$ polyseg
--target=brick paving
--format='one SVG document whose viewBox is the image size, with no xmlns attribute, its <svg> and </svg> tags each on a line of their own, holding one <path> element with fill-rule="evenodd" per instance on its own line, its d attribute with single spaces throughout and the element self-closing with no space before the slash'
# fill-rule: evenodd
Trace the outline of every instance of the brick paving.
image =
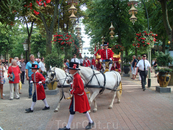
<svg viewBox="0 0 173 130">
<path fill-rule="evenodd" d="M 151 77 L 152 84 L 151 88 L 147 88 L 146 91 L 142 91 L 139 79 L 133 80 L 128 77 L 122 77 L 123 93 L 121 97 L 121 102 L 118 104 L 115 99 L 114 105 L 112 109 L 108 109 L 113 95 L 100 95 L 97 97 L 98 111 L 95 113 L 91 112 L 90 114 L 95 123 L 93 130 L 173 130 L 173 93 L 159 93 L 155 91 L 155 86 L 158 86 L 157 80 L 152 72 L 152 79 Z M 56 130 L 60 127 L 63 127 L 68 122 L 69 112 L 68 108 L 71 100 L 62 100 L 61 105 L 59 112 L 55 113 L 53 111 L 57 103 L 56 101 L 57 95 L 47 95 L 47 99 L 51 109 L 47 111 L 40 110 L 44 107 L 42 101 L 38 101 L 36 105 L 33 113 L 28 114 L 24 113 L 24 109 L 30 107 L 31 103 L 31 99 L 26 98 L 28 95 L 27 82 L 22 89 L 21 99 L 12 101 L 8 100 L 9 92 L 8 84 L 5 85 L 4 90 L 6 100 L 0 100 L 0 126 L 5 130 Z M 87 124 L 87 119 L 84 114 L 76 113 L 76 114 L 72 123 L 72 130 L 83 130 Z M 93 110 L 93 103 L 91 107 Z"/>
</svg>

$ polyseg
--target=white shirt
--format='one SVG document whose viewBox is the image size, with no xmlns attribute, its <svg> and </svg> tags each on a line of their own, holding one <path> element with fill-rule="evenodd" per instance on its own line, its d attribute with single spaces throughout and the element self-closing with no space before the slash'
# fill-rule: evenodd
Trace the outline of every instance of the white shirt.
<svg viewBox="0 0 173 130">
<path fill-rule="evenodd" d="M 17 64 L 20 68 L 21 66 L 20 61 L 17 61 Z"/>
<path fill-rule="evenodd" d="M 80 61 L 80 64 L 83 64 L 83 59 L 81 57 Z"/>
<path fill-rule="evenodd" d="M 40 66 L 41 71 L 45 72 L 45 67 L 43 63 L 43 62 L 40 61 L 39 64 L 39 68 Z"/>
<path fill-rule="evenodd" d="M 78 62 L 80 65 L 80 60 L 77 58 L 73 58 L 72 57 L 71 62 Z"/>
<path fill-rule="evenodd" d="M 147 71 L 150 66 L 151 68 L 151 66 L 148 60 L 142 60 L 144 59 L 140 60 L 137 64 L 137 67 L 139 67 L 139 70 L 144 71 L 144 61 L 145 63 L 145 68 Z"/>
</svg>

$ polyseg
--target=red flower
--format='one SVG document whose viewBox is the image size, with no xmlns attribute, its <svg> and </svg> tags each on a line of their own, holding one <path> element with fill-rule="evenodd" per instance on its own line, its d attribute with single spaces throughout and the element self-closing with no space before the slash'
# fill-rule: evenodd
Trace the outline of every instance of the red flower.
<svg viewBox="0 0 173 130">
<path fill-rule="evenodd" d="M 143 46 L 145 46 L 144 44 Z"/>
<path fill-rule="evenodd" d="M 146 31 L 143 32 L 146 33 Z"/>
<path fill-rule="evenodd" d="M 40 13 L 34 10 L 35 15 L 38 15 Z"/>
<path fill-rule="evenodd" d="M 32 7 L 32 3 L 31 4 L 30 2 L 29 7 Z"/>
<path fill-rule="evenodd" d="M 46 3 L 50 3 L 52 1 L 50 0 L 46 0 Z"/>
<path fill-rule="evenodd" d="M 145 43 L 143 40 L 142 43 Z"/>
<path fill-rule="evenodd" d="M 159 36 L 157 34 L 154 36 Z"/>
<path fill-rule="evenodd" d="M 150 43 L 146 43 L 149 45 L 150 45 Z"/>
<path fill-rule="evenodd" d="M 136 46 L 139 47 L 141 46 Z"/>
<path fill-rule="evenodd" d="M 43 5 L 44 3 L 44 7 L 46 7 L 46 3 L 44 1 Z"/>
<path fill-rule="evenodd" d="M 64 40 L 60 38 L 59 38 L 58 40 Z"/>
</svg>

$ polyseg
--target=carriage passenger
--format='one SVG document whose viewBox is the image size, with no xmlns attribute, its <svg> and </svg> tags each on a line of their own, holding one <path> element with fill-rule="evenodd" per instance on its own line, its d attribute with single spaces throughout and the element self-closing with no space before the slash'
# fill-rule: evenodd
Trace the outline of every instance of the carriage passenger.
<svg viewBox="0 0 173 130">
<path fill-rule="evenodd" d="M 109 71 L 110 71 L 112 67 L 112 61 L 114 52 L 113 54 L 112 50 L 108 49 L 108 45 L 109 43 L 108 42 L 104 42 L 104 46 L 103 44 L 104 48 L 105 49 L 101 51 L 101 57 L 100 62 L 102 62 L 103 67 L 105 71 L 105 62 L 109 62 Z"/>
<path fill-rule="evenodd" d="M 59 128 L 59 130 L 70 130 L 71 124 L 74 117 L 75 112 L 84 113 L 86 116 L 89 122 L 87 126 L 86 125 L 85 129 L 91 129 L 94 125 L 94 123 L 91 118 L 89 113 L 88 112 L 90 109 L 90 107 L 87 96 L 84 90 L 84 85 L 82 80 L 79 74 L 78 75 L 78 70 L 81 70 L 77 67 L 79 67 L 79 64 L 76 62 L 70 62 L 69 72 L 73 75 L 73 79 L 72 90 L 71 88 L 70 92 L 73 96 L 71 100 L 71 103 L 69 108 L 70 114 L 67 126 L 66 126 L 63 128 Z"/>
</svg>

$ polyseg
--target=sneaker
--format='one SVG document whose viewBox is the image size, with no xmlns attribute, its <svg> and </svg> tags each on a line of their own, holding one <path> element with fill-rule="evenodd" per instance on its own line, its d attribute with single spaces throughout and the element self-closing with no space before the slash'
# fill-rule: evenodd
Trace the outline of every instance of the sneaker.
<svg viewBox="0 0 173 130">
<path fill-rule="evenodd" d="M 31 98 L 31 96 L 28 97 Z"/>
<path fill-rule="evenodd" d="M 5 96 L 4 92 L 3 95 L 4 96 Z"/>
<path fill-rule="evenodd" d="M 15 99 L 20 99 L 20 97 L 19 97 Z"/>
<path fill-rule="evenodd" d="M 50 109 L 50 107 L 46 107 L 46 106 L 41 110 L 46 110 Z"/>
<path fill-rule="evenodd" d="M 30 109 L 32 108 L 27 108 L 29 109 L 25 109 L 26 113 L 29 113 L 34 111 Z"/>
<path fill-rule="evenodd" d="M 90 121 L 87 126 L 85 128 L 86 130 L 91 129 L 92 129 L 93 125 L 94 127 L 94 122 L 90 123 Z"/>
<path fill-rule="evenodd" d="M 60 128 L 57 130 L 70 130 L 70 128 L 66 128 L 66 125 L 64 128 Z"/>
</svg>

